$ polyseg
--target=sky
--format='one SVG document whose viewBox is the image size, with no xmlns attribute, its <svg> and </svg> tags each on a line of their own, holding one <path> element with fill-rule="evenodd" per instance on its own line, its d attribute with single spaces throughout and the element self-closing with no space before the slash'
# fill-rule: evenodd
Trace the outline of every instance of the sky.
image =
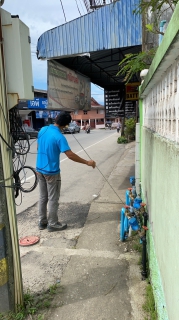
<svg viewBox="0 0 179 320">
<path fill-rule="evenodd" d="M 38 38 L 45 32 L 48 30 L 75 19 L 87 13 L 83 0 L 18 0 L 5 0 L 2 8 L 7 11 L 14 15 L 19 15 L 20 20 L 21 20 L 29 27 L 31 39 L 31 55 L 32 59 L 33 81 L 34 88 L 39 89 L 47 90 L 47 62 L 45 61 L 38 60 L 36 56 L 36 47 Z M 104 104 L 104 97 L 103 90 L 96 86 L 92 84 L 91 87 L 91 96 L 101 104 Z"/>
</svg>

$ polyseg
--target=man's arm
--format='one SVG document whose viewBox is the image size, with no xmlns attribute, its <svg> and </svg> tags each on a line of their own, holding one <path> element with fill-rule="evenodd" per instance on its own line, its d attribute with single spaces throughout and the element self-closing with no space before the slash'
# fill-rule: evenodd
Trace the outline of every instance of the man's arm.
<svg viewBox="0 0 179 320">
<path fill-rule="evenodd" d="M 76 154 L 74 153 L 70 150 L 69 150 L 65 152 L 66 156 L 71 160 L 75 162 L 76 162 L 88 165 L 88 166 L 92 166 L 94 169 L 96 165 L 96 162 L 92 160 L 86 160 L 80 157 Z"/>
</svg>

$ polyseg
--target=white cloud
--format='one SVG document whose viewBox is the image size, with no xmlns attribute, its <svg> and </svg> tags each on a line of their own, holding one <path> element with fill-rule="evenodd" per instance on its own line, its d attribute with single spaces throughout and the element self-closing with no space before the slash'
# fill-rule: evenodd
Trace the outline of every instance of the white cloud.
<svg viewBox="0 0 179 320">
<path fill-rule="evenodd" d="M 34 84 L 35 88 L 42 89 L 47 89 L 47 62 L 37 60 L 35 52 L 38 39 L 42 34 L 48 30 L 58 26 L 65 23 L 65 19 L 61 5 L 61 0 L 30 0 L 5 0 L 4 4 L 2 8 L 7 11 L 14 15 L 19 15 L 19 18 L 29 27 L 31 39 L 32 63 Z M 62 0 L 62 2 L 67 22 L 77 18 L 80 16 L 75 0 Z M 82 0 L 77 0 L 78 6 L 82 15 L 86 14 L 86 9 L 84 5 Z M 99 90 L 100 95 L 101 94 L 102 90 Z M 99 100 L 94 97 L 97 101 Z"/>
</svg>

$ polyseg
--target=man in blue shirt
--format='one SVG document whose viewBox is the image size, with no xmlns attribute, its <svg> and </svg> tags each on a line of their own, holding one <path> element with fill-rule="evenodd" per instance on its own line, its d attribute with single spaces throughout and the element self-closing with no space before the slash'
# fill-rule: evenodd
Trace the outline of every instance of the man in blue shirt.
<svg viewBox="0 0 179 320">
<path fill-rule="evenodd" d="M 36 165 L 36 169 L 38 177 L 39 185 L 39 229 L 42 230 L 46 228 L 50 232 L 63 230 L 67 228 L 67 224 L 63 224 L 58 221 L 58 202 L 60 195 L 61 182 L 60 169 L 60 153 L 65 153 L 67 157 L 73 161 L 87 165 L 95 168 L 96 164 L 94 160 L 86 160 L 80 157 L 72 152 L 65 137 L 61 132 L 62 129 L 71 122 L 71 117 L 69 113 L 65 112 L 61 112 L 55 119 L 55 124 L 49 126 L 43 127 L 40 131 L 38 135 L 38 148 Z M 47 218 L 47 202 L 48 204 L 48 211 L 49 213 Z"/>
</svg>

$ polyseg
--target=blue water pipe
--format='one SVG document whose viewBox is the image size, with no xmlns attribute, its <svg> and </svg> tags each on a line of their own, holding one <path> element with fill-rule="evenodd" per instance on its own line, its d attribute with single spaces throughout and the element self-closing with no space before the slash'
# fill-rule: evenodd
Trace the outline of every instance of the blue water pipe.
<svg viewBox="0 0 179 320">
<path fill-rule="evenodd" d="M 135 181 L 135 177 L 133 176 L 132 175 L 129 179 L 130 183 L 132 186 L 132 193 L 135 198 L 137 194 L 136 193 Z M 129 196 L 130 192 L 130 190 L 126 190 L 126 205 L 130 205 L 130 201 L 131 201 Z"/>
<path fill-rule="evenodd" d="M 142 203 L 142 199 L 138 196 L 134 199 L 133 206 L 134 208 L 138 210 L 139 208 L 140 210 L 141 205 L 140 207 L 140 203 Z"/>
<path fill-rule="evenodd" d="M 121 241 L 125 241 L 127 239 L 127 235 L 130 227 L 135 231 L 139 230 L 139 226 L 136 218 L 135 217 L 127 218 L 125 214 L 126 210 L 127 209 L 123 208 L 121 210 L 121 214 L 120 233 L 120 239 Z M 130 211 L 132 215 L 134 208 L 137 209 L 141 208 L 140 207 L 140 202 L 141 204 L 142 200 L 140 197 L 137 197 L 136 189 L 135 184 L 135 177 L 133 176 L 131 176 L 129 180 L 131 185 L 132 185 L 132 191 L 131 189 L 132 194 L 135 199 L 133 204 L 131 204 L 131 200 L 129 194 L 130 194 L 130 190 L 126 190 L 126 205 L 129 206 L 130 206 Z"/>
<path fill-rule="evenodd" d="M 135 177 L 133 176 L 131 176 L 129 180 L 132 186 L 135 186 Z"/>
<path fill-rule="evenodd" d="M 166 20 L 162 20 L 160 23 L 160 32 L 164 32 L 163 31 L 164 26 L 167 21 Z M 159 34 L 159 46 L 161 44 L 163 37 L 163 35 L 161 34 Z"/>
<path fill-rule="evenodd" d="M 130 218 L 128 222 L 129 223 L 129 227 L 130 225 L 133 231 L 138 231 L 139 229 L 139 227 L 136 217 L 131 217 L 133 218 Z"/>
<path fill-rule="evenodd" d="M 121 214 L 120 229 L 120 240 L 123 241 L 125 240 L 125 231 L 124 222 L 126 218 L 125 213 L 125 208 L 122 208 L 121 210 Z"/>
<path fill-rule="evenodd" d="M 130 196 L 129 198 L 130 191 L 128 190 L 126 190 L 126 202 L 125 200 L 126 204 L 126 205 L 130 205 Z"/>
</svg>

